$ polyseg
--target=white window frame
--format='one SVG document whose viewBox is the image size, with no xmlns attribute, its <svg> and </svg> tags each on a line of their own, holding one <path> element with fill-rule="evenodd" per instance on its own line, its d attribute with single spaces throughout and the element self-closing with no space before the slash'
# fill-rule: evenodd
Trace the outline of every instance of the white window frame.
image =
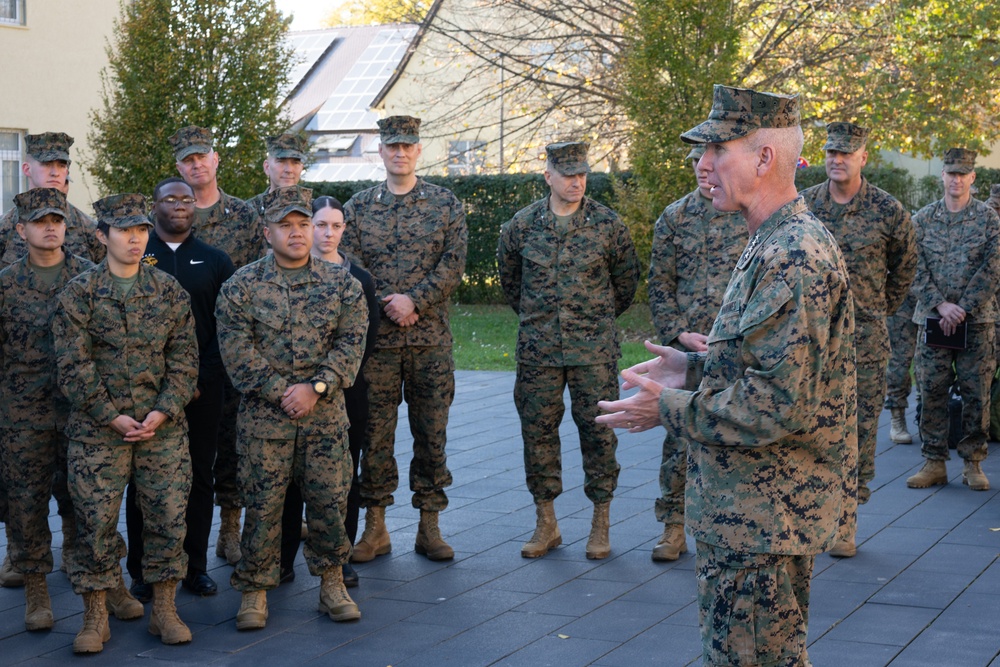
<svg viewBox="0 0 1000 667">
<path fill-rule="evenodd" d="M 0 0 L 0 5 L 7 7 L 11 7 L 15 16 L 9 17 L 0 15 L 0 26 L 6 25 L 21 26 L 26 25 L 26 13 L 25 8 L 26 0 Z"/>
<path fill-rule="evenodd" d="M 456 140 L 449 141 L 447 170 L 449 176 L 459 176 L 480 173 L 485 166 L 486 142 L 471 140 Z"/>
<path fill-rule="evenodd" d="M 14 195 L 24 191 L 26 184 L 25 178 L 21 166 L 24 155 L 24 131 L 5 128 L 0 128 L 0 134 L 16 136 L 18 148 L 9 150 L 0 150 L 0 213 L 4 213 L 12 207 Z M 7 192 L 5 186 L 4 171 L 13 170 L 17 182 L 13 192 Z"/>
</svg>

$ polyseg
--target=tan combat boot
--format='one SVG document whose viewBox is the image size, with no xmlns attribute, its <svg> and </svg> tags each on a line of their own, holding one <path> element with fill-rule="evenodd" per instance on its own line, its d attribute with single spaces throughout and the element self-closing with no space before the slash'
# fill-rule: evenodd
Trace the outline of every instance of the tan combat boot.
<svg viewBox="0 0 1000 667">
<path fill-rule="evenodd" d="M 130 620 L 139 618 L 144 615 L 144 608 L 141 602 L 136 599 L 125 586 L 121 571 L 119 571 L 115 587 L 106 591 L 106 606 L 108 612 L 120 620 Z"/>
<path fill-rule="evenodd" d="M 360 619 L 361 614 L 357 605 L 349 595 L 343 581 L 343 569 L 339 566 L 334 566 L 323 573 L 321 581 L 319 611 L 328 614 L 333 621 L 340 622 Z"/>
<path fill-rule="evenodd" d="M 857 552 L 856 543 L 854 538 L 846 539 L 838 540 L 830 550 L 829 553 L 832 557 L 839 558 L 850 558 L 855 556 Z"/>
<path fill-rule="evenodd" d="M 354 547 L 351 562 L 367 562 L 373 560 L 376 556 L 391 553 L 391 541 L 385 525 L 385 507 L 373 506 L 367 508 L 365 518 L 365 527 L 361 538 Z"/>
<path fill-rule="evenodd" d="M 236 626 L 239 631 L 264 628 L 268 617 L 268 612 L 266 596 L 266 591 L 262 590 L 243 592 L 240 608 L 236 617 Z"/>
<path fill-rule="evenodd" d="M 15 588 L 24 586 L 24 575 L 14 569 L 10 557 L 9 549 L 12 542 L 12 535 L 9 525 L 5 525 L 6 538 L 7 542 L 7 552 L 0 568 L 0 586 L 11 588 Z"/>
<path fill-rule="evenodd" d="M 521 548 L 521 555 L 525 558 L 537 558 L 545 555 L 550 550 L 562 544 L 561 534 L 555 517 L 553 501 L 541 501 L 536 503 L 536 525 L 534 533 L 528 542 Z"/>
<path fill-rule="evenodd" d="M 907 479 L 907 486 L 911 488 L 925 488 L 936 485 L 943 485 L 948 483 L 947 471 L 945 462 L 940 460 L 927 460 L 920 471 Z"/>
<path fill-rule="evenodd" d="M 604 559 L 610 554 L 609 531 L 610 524 L 609 517 L 610 502 L 595 503 L 590 534 L 586 547 L 586 558 L 591 559 Z"/>
<path fill-rule="evenodd" d="M 663 534 L 658 542 L 654 547 L 652 553 L 652 560 L 661 562 L 666 561 L 673 561 L 678 559 L 680 555 L 688 551 L 685 538 L 684 530 L 682 524 L 665 524 Z"/>
<path fill-rule="evenodd" d="M 970 489 L 980 491 L 990 490 L 990 485 L 989 480 L 983 472 L 979 461 L 972 461 L 966 460 L 964 464 L 963 475 L 963 484 L 968 485 Z"/>
<path fill-rule="evenodd" d="M 46 575 L 42 573 L 25 574 L 25 626 L 28 631 L 50 630 L 54 624 L 54 619 L 51 607 L 51 603 L 47 587 Z"/>
<path fill-rule="evenodd" d="M 438 511 L 421 510 L 417 536 L 415 542 L 415 553 L 425 555 L 429 560 L 436 561 L 451 560 L 454 556 L 454 551 L 451 546 L 446 543 L 441 536 L 438 524 Z"/>
<path fill-rule="evenodd" d="M 107 612 L 105 605 L 105 590 L 83 593 L 84 607 L 83 626 L 74 639 L 73 646 L 74 653 L 96 653 L 103 651 L 103 644 L 110 640 L 110 631 Z"/>
<path fill-rule="evenodd" d="M 225 558 L 230 565 L 236 565 L 242 557 L 240 542 L 240 517 L 241 509 L 237 507 L 222 507 L 220 511 L 221 522 L 216 547 L 216 555 L 221 558 Z"/>
<path fill-rule="evenodd" d="M 68 573 L 68 564 L 73 556 L 77 543 L 77 530 L 75 522 L 75 517 L 71 515 L 70 517 L 61 516 L 62 526 L 62 549 L 60 569 L 63 573 Z"/>
<path fill-rule="evenodd" d="M 162 643 L 170 645 L 190 642 L 192 638 L 191 631 L 178 616 L 175 603 L 177 580 L 157 582 L 152 584 L 154 593 L 153 600 L 153 609 L 150 617 L 149 632 L 155 636 L 160 636 Z"/>
<path fill-rule="evenodd" d="M 912 444 L 913 440 L 911 435 L 908 431 L 905 418 L 905 410 L 902 408 L 890 408 L 891 418 L 890 438 L 892 442 L 899 444 Z"/>
</svg>

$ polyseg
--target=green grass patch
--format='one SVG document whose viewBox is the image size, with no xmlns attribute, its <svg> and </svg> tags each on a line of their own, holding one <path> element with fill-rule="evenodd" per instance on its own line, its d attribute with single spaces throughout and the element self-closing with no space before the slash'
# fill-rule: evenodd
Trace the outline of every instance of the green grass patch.
<svg viewBox="0 0 1000 667">
<path fill-rule="evenodd" d="M 456 368 L 460 370 L 490 370 L 513 371 L 516 367 L 515 354 L 518 320 L 516 314 L 506 305 L 453 305 L 450 310 Z M 623 335 L 623 355 L 618 368 L 625 368 L 650 358 L 642 343 L 645 338 L 656 341 L 648 304 L 635 304 L 617 320 Z"/>
</svg>

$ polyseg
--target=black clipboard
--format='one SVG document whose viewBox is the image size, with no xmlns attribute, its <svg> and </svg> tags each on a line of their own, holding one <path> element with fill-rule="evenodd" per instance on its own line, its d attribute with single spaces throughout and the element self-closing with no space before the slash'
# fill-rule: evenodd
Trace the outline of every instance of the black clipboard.
<svg viewBox="0 0 1000 667">
<path fill-rule="evenodd" d="M 965 350 L 967 346 L 967 323 L 965 320 L 957 326 L 955 332 L 950 336 L 946 336 L 943 332 L 940 325 L 941 319 L 927 316 L 925 326 L 925 333 L 924 340 L 925 344 L 931 347 L 959 350 Z"/>
</svg>

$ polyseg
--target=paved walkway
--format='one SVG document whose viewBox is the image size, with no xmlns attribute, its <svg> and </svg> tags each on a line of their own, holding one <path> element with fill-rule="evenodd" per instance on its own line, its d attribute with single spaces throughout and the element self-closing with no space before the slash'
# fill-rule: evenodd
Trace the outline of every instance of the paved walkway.
<svg viewBox="0 0 1000 667">
<path fill-rule="evenodd" d="M 661 531 L 652 514 L 662 440 L 660 432 L 621 436 L 619 451 L 622 473 L 612 510 L 612 557 L 603 561 L 587 561 L 584 552 L 591 509 L 582 492 L 582 469 L 572 421 L 563 422 L 565 492 L 555 503 L 565 545 L 539 560 L 522 560 L 518 551 L 533 529 L 534 509 L 524 483 L 518 421 L 511 400 L 513 373 L 461 372 L 449 430 L 449 464 L 455 480 L 441 525 L 457 556 L 451 563 L 432 563 L 412 552 L 418 517 L 404 489 L 387 514 L 395 551 L 359 567 L 361 586 L 351 591 L 364 616 L 358 623 L 336 624 L 317 611 L 318 580 L 309 575 L 300 555 L 296 581 L 269 593 L 270 618 L 266 629 L 243 634 L 234 629 L 240 595 L 227 584 L 231 568 L 209 554 L 220 593 L 204 600 L 179 590 L 180 615 L 192 628 L 195 640 L 188 646 L 166 647 L 146 631 L 147 620 L 111 623 L 112 638 L 101 655 L 87 658 L 90 664 L 106 664 L 319 665 L 384 667 L 505 665 L 625 667 L 698 665 L 700 654 L 692 554 L 670 564 L 652 563 L 649 553 Z M 858 556 L 847 560 L 817 558 L 811 603 L 810 657 L 819 666 L 1000 667 L 1000 562 L 1000 502 L 995 491 L 973 493 L 961 484 L 961 461 L 949 461 L 950 485 L 926 490 L 907 490 L 904 478 L 920 467 L 919 445 L 895 446 L 888 440 L 888 413 L 883 414 L 872 500 L 860 510 Z M 48 577 L 57 623 L 53 632 L 30 634 L 23 630 L 23 592 L 18 589 L 0 589 L 0 665 L 56 665 L 74 659 L 70 644 L 81 623 L 82 604 L 60 572 Z M 400 434 L 400 478 L 406 480 L 411 439 Z M 1000 486 L 1000 466 L 995 451 L 983 469 Z"/>
</svg>

